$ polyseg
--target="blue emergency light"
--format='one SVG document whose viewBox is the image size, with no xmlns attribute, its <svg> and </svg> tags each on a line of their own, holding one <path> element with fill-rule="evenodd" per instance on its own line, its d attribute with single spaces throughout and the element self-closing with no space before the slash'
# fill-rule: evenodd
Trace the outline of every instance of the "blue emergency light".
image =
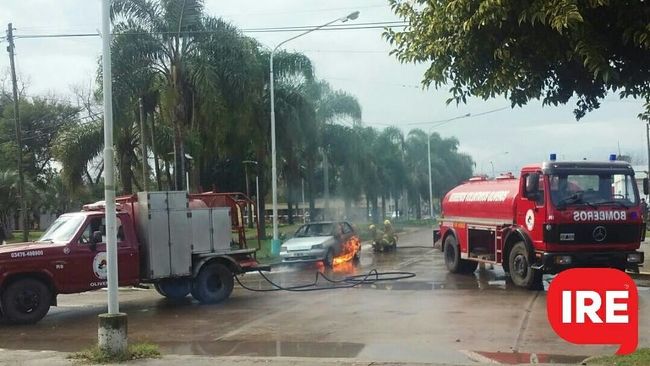
<svg viewBox="0 0 650 366">
<path fill-rule="evenodd" d="M 609 157 L 609 161 L 616 161 L 617 159 L 617 155 L 615 154 L 610 154 Z"/>
<path fill-rule="evenodd" d="M 550 156 L 550 161 L 556 161 L 557 159 L 557 155 L 555 153 L 551 153 Z"/>
</svg>

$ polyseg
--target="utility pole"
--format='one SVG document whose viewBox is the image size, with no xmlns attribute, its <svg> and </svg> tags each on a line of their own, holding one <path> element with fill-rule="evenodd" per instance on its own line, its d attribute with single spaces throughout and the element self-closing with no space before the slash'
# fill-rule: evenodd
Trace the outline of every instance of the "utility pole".
<svg viewBox="0 0 650 366">
<path fill-rule="evenodd" d="M 7 30 L 7 40 L 9 44 L 7 50 L 9 54 L 13 93 L 14 105 L 14 115 L 16 135 L 16 142 L 18 146 L 17 160 L 19 180 L 18 193 L 21 204 L 22 234 L 22 241 L 27 242 L 29 232 L 27 214 L 27 205 L 24 186 L 23 163 L 22 150 L 23 148 L 22 141 L 21 122 L 19 112 L 19 103 L 17 81 L 15 69 L 14 52 L 15 44 L 14 46 L 13 30 L 12 23 L 9 23 Z"/>
<path fill-rule="evenodd" d="M 253 215 L 252 210 L 250 206 L 252 205 L 248 204 L 246 206 L 246 214 L 248 226 L 250 228 L 254 227 L 253 226 Z M 247 198 L 250 198 L 249 181 L 248 171 L 247 166 L 246 164 L 242 164 L 244 165 L 245 175 L 245 186 Z"/>
<path fill-rule="evenodd" d="M 119 312 L 118 272 L 117 228 L 115 195 L 114 162 L 113 124 L 112 79 L 111 51 L 110 46 L 112 35 L 110 21 L 110 14 L 111 0 L 102 0 L 101 17 L 102 57 L 104 128 L 104 188 L 106 235 L 107 282 L 108 312 L 104 314 L 100 314 L 98 320 L 98 347 L 113 356 L 126 352 L 127 346 L 127 315 Z"/>
</svg>

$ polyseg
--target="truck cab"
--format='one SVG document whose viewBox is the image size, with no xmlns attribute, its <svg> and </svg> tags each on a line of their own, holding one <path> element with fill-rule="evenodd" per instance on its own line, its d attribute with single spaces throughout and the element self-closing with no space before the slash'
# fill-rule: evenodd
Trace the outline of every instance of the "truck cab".
<svg viewBox="0 0 650 366">
<path fill-rule="evenodd" d="M 633 170 L 628 163 L 616 161 L 602 162 L 562 162 L 550 161 L 537 166 L 526 167 L 522 170 L 520 199 L 517 204 L 517 225 L 526 229 L 535 251 L 534 268 L 542 270 L 546 273 L 556 273 L 566 268 L 577 267 L 608 267 L 636 271 L 643 261 L 643 253 L 636 251 L 644 239 L 645 229 L 638 190 Z"/>
<path fill-rule="evenodd" d="M 104 217 L 104 211 L 85 210 L 80 212 L 63 214 L 56 219 L 41 238 L 31 243 L 10 244 L 0 247 L 0 318 L 5 318 L 17 323 L 32 323 L 41 319 L 56 302 L 57 295 L 95 290 L 106 286 L 106 247 Z M 139 246 L 130 217 L 126 212 L 117 212 L 118 236 L 119 283 L 123 286 L 139 284 Z"/>
</svg>

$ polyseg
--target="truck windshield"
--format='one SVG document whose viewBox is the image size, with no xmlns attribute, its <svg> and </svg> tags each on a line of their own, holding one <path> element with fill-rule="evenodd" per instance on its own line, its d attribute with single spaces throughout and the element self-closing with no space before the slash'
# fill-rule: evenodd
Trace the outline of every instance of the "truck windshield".
<svg viewBox="0 0 650 366">
<path fill-rule="evenodd" d="M 615 205 L 623 207 L 629 207 L 637 205 L 639 201 L 634 177 L 627 174 L 561 174 L 557 175 L 551 175 L 549 181 L 550 185 L 549 189 L 552 202 L 556 207 L 561 208 L 571 205 L 583 205 L 594 206 Z"/>
<path fill-rule="evenodd" d="M 39 242 L 69 242 L 82 224 L 84 220 L 84 215 L 63 215 L 56 219 L 38 241 Z"/>
</svg>

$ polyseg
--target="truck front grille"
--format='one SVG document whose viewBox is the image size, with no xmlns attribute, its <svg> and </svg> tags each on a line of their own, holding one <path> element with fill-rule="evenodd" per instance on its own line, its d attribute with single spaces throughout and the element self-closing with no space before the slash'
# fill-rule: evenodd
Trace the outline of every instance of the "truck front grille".
<svg viewBox="0 0 650 366">
<path fill-rule="evenodd" d="M 547 225 L 544 225 L 544 240 L 548 243 L 573 244 L 610 244 L 631 243 L 641 240 L 642 234 L 642 225 L 638 224 L 593 224 L 567 224 L 551 225 L 550 230 L 547 230 Z"/>
</svg>

